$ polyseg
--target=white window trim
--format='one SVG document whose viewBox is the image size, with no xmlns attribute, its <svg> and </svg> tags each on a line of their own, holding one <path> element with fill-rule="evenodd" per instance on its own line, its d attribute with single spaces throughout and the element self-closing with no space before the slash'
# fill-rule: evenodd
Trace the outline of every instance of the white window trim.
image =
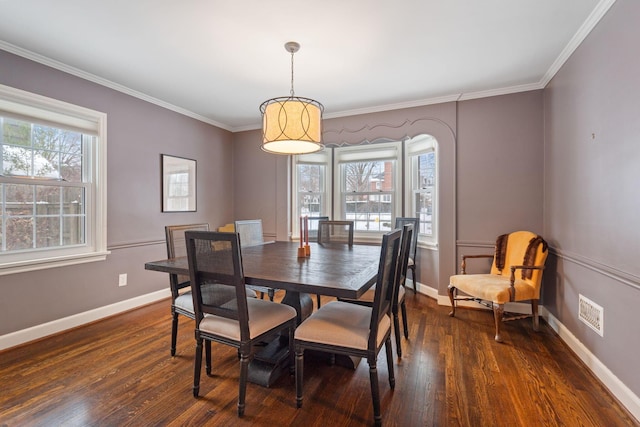
<svg viewBox="0 0 640 427">
<path fill-rule="evenodd" d="M 90 169 L 93 191 L 87 202 L 87 242 L 83 245 L 61 248 L 52 248 L 0 255 L 0 275 L 11 274 L 104 260 L 109 253 L 107 244 L 107 114 L 6 86 L 0 84 L 0 113 L 10 116 L 54 125 L 91 134 L 96 136 L 95 143 L 91 148 L 92 159 Z"/>
<path fill-rule="evenodd" d="M 414 199 L 413 188 L 413 181 L 415 170 L 415 164 L 414 157 L 432 151 L 436 154 L 436 182 L 434 188 L 435 193 L 434 196 L 435 203 L 432 224 L 433 236 L 428 236 L 421 234 L 418 235 L 418 247 L 434 250 L 438 248 L 438 225 L 439 205 L 438 201 L 439 193 L 439 160 L 437 140 L 430 135 L 422 135 L 406 141 L 404 153 L 405 165 L 405 212 L 409 213 L 413 212 Z"/>
<path fill-rule="evenodd" d="M 331 219 L 332 201 L 330 191 L 332 184 L 332 176 L 333 178 L 332 165 L 331 150 L 324 150 L 319 152 L 310 154 L 293 156 L 292 191 L 293 196 L 291 200 L 296 202 L 291 204 L 291 219 L 292 217 L 291 236 L 291 240 L 298 240 L 300 232 L 298 206 L 298 185 L 297 168 L 298 164 L 316 164 L 325 166 L 324 183 L 324 191 L 323 195 L 325 202 L 320 216 L 327 216 Z"/>
<path fill-rule="evenodd" d="M 344 212 L 342 211 L 343 183 L 343 179 L 340 164 L 345 162 L 375 160 L 384 160 L 391 159 L 395 161 L 393 178 L 394 180 L 394 193 L 395 199 L 393 207 L 392 218 L 401 216 L 402 208 L 402 151 L 402 141 L 388 142 L 377 144 L 365 144 L 338 148 L 334 150 L 334 178 L 335 182 L 333 190 L 334 203 L 334 218 L 339 219 L 344 218 Z M 354 240 L 362 243 L 379 242 L 381 237 L 385 233 L 380 231 L 362 231 L 354 230 Z"/>
</svg>

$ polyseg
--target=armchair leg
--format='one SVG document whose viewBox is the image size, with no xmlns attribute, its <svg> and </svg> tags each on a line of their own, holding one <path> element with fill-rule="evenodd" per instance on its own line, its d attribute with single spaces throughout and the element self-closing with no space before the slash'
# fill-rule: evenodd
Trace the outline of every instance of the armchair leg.
<svg viewBox="0 0 640 427">
<path fill-rule="evenodd" d="M 272 288 L 271 287 L 268 291 L 268 296 L 269 300 L 273 302 L 275 294 L 275 290 Z"/>
<path fill-rule="evenodd" d="M 539 300 L 537 299 L 533 299 L 535 300 L 531 300 L 532 310 L 533 323 L 533 327 L 534 331 L 538 331 L 539 329 L 539 319 L 538 306 Z"/>
<path fill-rule="evenodd" d="M 500 329 L 502 321 L 504 314 L 504 304 L 493 304 L 494 318 L 496 331 L 495 340 L 497 342 L 502 342 L 502 339 L 500 335 Z"/>
<path fill-rule="evenodd" d="M 449 314 L 450 317 L 455 317 L 455 313 L 456 307 L 455 298 L 456 288 L 451 286 L 448 287 L 448 292 L 451 304 L 452 309 L 450 313 Z"/>
</svg>

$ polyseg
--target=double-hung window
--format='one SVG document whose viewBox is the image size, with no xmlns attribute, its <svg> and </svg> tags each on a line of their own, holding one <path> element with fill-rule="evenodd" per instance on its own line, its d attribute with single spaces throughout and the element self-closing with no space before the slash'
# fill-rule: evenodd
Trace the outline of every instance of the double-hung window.
<svg viewBox="0 0 640 427">
<path fill-rule="evenodd" d="M 0 209 L 0 274 L 22 271 L 103 259 L 106 255 L 106 117 L 101 113 L 0 85 Z"/>
<path fill-rule="evenodd" d="M 294 218 L 301 216 L 308 216 L 312 217 L 323 216 L 330 216 L 331 202 L 329 190 L 331 186 L 331 150 L 326 150 L 321 152 L 295 157 L 295 171 L 294 188 L 295 198 L 297 202 L 293 214 Z"/>
<path fill-rule="evenodd" d="M 437 244 L 436 235 L 437 180 L 437 146 L 436 141 L 431 135 L 421 135 L 408 141 L 405 148 L 406 166 L 405 181 L 410 189 L 405 205 L 406 216 L 419 217 L 419 224 L 418 237 L 421 242 L 433 245 Z"/>
<path fill-rule="evenodd" d="M 354 221 L 354 235 L 363 241 L 394 229 L 394 219 L 401 210 L 401 169 L 400 142 L 348 147 L 335 148 L 335 176 L 338 184 L 334 186 L 334 194 L 335 214 L 337 218 Z"/>
</svg>

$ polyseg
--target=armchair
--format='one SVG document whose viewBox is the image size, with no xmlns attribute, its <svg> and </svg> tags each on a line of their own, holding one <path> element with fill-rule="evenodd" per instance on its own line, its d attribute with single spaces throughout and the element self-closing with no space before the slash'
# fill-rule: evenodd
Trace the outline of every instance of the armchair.
<svg viewBox="0 0 640 427">
<path fill-rule="evenodd" d="M 533 317 L 533 329 L 537 331 L 539 326 L 538 311 L 542 273 L 548 253 L 547 244 L 543 238 L 533 233 L 526 231 L 519 231 L 497 237 L 494 255 L 473 255 L 463 256 L 461 267 L 461 274 L 451 276 L 448 291 L 452 309 L 449 315 L 455 317 L 456 301 L 476 301 L 493 309 L 495 326 L 495 340 L 501 343 L 500 328 L 502 321 L 513 320 L 529 317 Z M 490 274 L 466 274 L 466 259 L 482 257 L 493 258 Z M 532 310 L 531 315 L 505 313 L 504 307 L 507 302 L 525 301 L 530 299 Z M 458 296 L 459 291 L 468 296 Z"/>
</svg>

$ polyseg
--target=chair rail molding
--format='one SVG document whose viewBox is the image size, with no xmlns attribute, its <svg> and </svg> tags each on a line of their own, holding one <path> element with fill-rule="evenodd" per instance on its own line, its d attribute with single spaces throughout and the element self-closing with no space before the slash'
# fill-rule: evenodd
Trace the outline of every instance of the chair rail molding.
<svg viewBox="0 0 640 427">
<path fill-rule="evenodd" d="M 605 276 L 640 291 L 640 277 L 636 275 L 626 272 L 581 255 L 562 250 L 556 248 L 550 247 L 550 253 L 558 258 L 586 268 L 597 273 Z"/>
</svg>

